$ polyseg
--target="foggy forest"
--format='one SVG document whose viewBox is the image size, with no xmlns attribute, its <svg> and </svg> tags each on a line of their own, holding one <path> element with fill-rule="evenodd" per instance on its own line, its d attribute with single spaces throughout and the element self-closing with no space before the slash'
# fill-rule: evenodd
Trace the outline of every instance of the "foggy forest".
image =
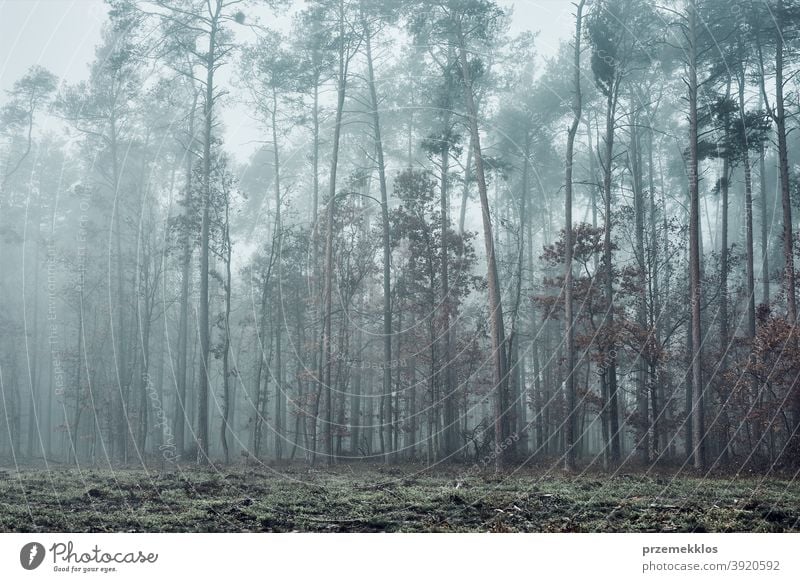
<svg viewBox="0 0 800 582">
<path fill-rule="evenodd" d="M 83 79 L 65 79 L 30 59 L 0 101 L 0 530 L 161 531 L 800 531 L 800 339 L 797 302 L 800 204 L 800 0 L 579 0 L 563 3 L 570 19 L 557 46 L 540 48 L 540 31 L 553 25 L 543 11 L 498 0 L 104 0 L 101 31 Z M 232 142 L 231 120 L 238 115 L 254 137 L 246 152 Z"/>
</svg>

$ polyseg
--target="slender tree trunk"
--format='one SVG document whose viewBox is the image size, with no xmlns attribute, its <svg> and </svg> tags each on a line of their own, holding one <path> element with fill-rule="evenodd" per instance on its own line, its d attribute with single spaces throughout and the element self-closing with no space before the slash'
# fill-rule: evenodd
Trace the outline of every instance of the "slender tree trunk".
<svg viewBox="0 0 800 582">
<path fill-rule="evenodd" d="M 127 381 L 127 353 L 124 305 L 125 301 L 125 285 L 122 255 L 121 214 L 121 203 L 119 190 L 120 184 L 120 172 L 119 168 L 116 119 L 112 115 L 110 127 L 110 150 L 112 161 L 112 172 L 114 203 L 114 223 L 117 266 L 117 336 L 116 357 L 118 364 L 116 372 L 120 398 L 116 421 L 117 437 L 116 441 L 118 457 L 127 462 L 127 437 L 129 430 L 129 422 L 127 408 L 127 396 L 129 388 Z"/>
<path fill-rule="evenodd" d="M 197 464 L 202 465 L 209 465 L 209 446 L 208 435 L 209 413 L 208 401 L 209 397 L 210 369 L 209 352 L 210 348 L 209 309 L 209 249 L 212 166 L 211 162 L 212 148 L 211 144 L 213 123 L 214 75 L 216 68 L 216 44 L 217 28 L 223 1 L 217 0 L 210 31 L 206 67 L 206 79 L 204 109 L 203 189 L 200 262 L 200 297 L 199 334 L 201 357 L 199 380 L 197 446 Z"/>
<path fill-rule="evenodd" d="M 312 222 L 315 232 L 317 227 L 319 204 L 319 137 L 320 133 L 319 110 L 319 77 L 317 76 L 314 81 L 312 119 L 313 144 L 312 159 L 312 170 L 313 174 L 312 179 Z M 314 246 L 315 256 L 314 265 L 317 265 L 316 260 L 316 245 Z"/>
<path fill-rule="evenodd" d="M 636 101 L 635 94 L 632 90 L 630 104 L 632 111 L 631 145 L 629 154 L 633 186 L 635 225 L 635 252 L 638 271 L 638 281 L 639 289 L 636 304 L 636 321 L 645 339 L 635 363 L 636 375 L 636 400 L 640 426 L 637 432 L 637 451 L 639 461 L 643 464 L 648 464 L 653 457 L 652 423 L 649 414 L 649 406 L 647 346 L 652 340 L 651 336 L 652 330 L 648 327 L 647 306 L 647 263 L 645 255 L 644 208 L 643 166 L 640 140 L 639 117 L 636 111 Z"/>
<path fill-rule="evenodd" d="M 772 220 L 768 220 L 767 211 L 767 193 L 765 160 L 766 152 L 766 147 L 762 146 L 759 155 L 759 174 L 760 190 L 759 194 L 760 212 L 761 242 L 761 255 L 762 263 L 761 267 L 762 283 L 762 303 L 768 305 L 770 301 L 770 279 L 769 252 L 768 231 Z"/>
<path fill-rule="evenodd" d="M 471 140 L 468 144 L 466 163 L 464 174 L 464 181 L 461 200 L 459 216 L 458 229 L 459 236 L 463 237 L 465 228 L 466 210 L 469 198 L 470 184 L 472 179 L 473 157 L 473 148 Z"/>
<path fill-rule="evenodd" d="M 790 325 L 794 326 L 797 321 L 797 315 L 793 242 L 794 242 L 790 185 L 786 122 L 784 98 L 784 77 L 783 73 L 784 61 L 784 43 L 782 21 L 784 14 L 784 0 L 777 1 L 775 76 L 775 120 L 778 142 L 778 153 L 781 183 L 781 195 L 783 215 L 783 251 L 785 264 L 784 281 L 786 289 L 788 310 L 787 315 Z"/>
<path fill-rule="evenodd" d="M 278 105 L 277 90 L 274 86 L 272 92 L 273 107 L 271 117 L 272 125 L 275 201 L 275 242 L 277 246 L 277 274 L 278 282 L 276 286 L 277 320 L 274 326 L 275 332 L 275 365 L 274 369 L 275 385 L 275 459 L 281 461 L 283 454 L 283 441 L 285 437 L 285 404 L 282 358 L 282 336 L 285 319 L 282 292 L 282 265 L 283 261 L 282 250 L 282 243 L 283 239 L 281 209 L 280 160 L 277 130 L 277 109 Z"/>
<path fill-rule="evenodd" d="M 231 344 L 230 337 L 231 289 L 232 282 L 231 265 L 232 254 L 229 219 L 229 193 L 224 191 L 225 201 L 224 242 L 225 246 L 225 308 L 224 319 L 223 372 L 223 389 L 222 418 L 220 436 L 224 457 L 225 465 L 229 464 L 230 460 L 228 440 L 228 435 L 230 431 L 229 420 L 231 414 L 230 369 L 229 365 Z"/>
<path fill-rule="evenodd" d="M 313 124 L 312 177 L 312 229 L 311 248 L 312 274 L 309 286 L 309 304 L 313 307 L 312 328 L 313 337 L 321 337 L 321 333 L 317 326 L 320 318 L 322 304 L 320 291 L 319 238 L 319 139 L 320 132 L 319 111 L 319 75 L 316 75 L 314 81 L 312 119 Z M 315 372 L 315 410 L 314 415 L 305 420 L 306 427 L 311 422 L 312 444 L 309 459 L 312 466 L 316 460 L 319 401 L 321 387 L 323 350 L 321 341 L 318 346 L 311 350 L 311 367 Z"/>
<path fill-rule="evenodd" d="M 339 146 L 341 131 L 341 126 L 345 97 L 347 67 L 348 61 L 345 57 L 344 18 L 344 0 L 339 1 L 339 64 L 337 90 L 337 102 L 332 149 L 328 202 L 326 222 L 324 301 L 324 318 L 322 343 L 324 374 L 323 384 L 325 391 L 325 427 L 327 458 L 327 465 L 334 464 L 333 445 L 333 411 L 331 377 L 332 356 L 331 335 L 332 303 L 333 263 L 333 239 L 334 217 L 336 198 L 336 178 L 338 166 Z"/>
<path fill-rule="evenodd" d="M 603 189 L 605 201 L 605 219 L 603 265 L 605 272 L 604 284 L 607 306 L 607 312 L 604 319 L 604 326 L 611 343 L 603 346 L 605 362 L 604 376 L 607 388 L 610 441 L 610 463 L 615 466 L 621 461 L 621 443 L 619 421 L 619 402 L 617 380 L 617 364 L 616 359 L 617 349 L 614 328 L 614 295 L 613 282 L 612 223 L 611 205 L 612 191 L 612 169 L 616 120 L 617 90 L 617 81 L 607 95 L 606 112 L 606 128 L 603 171 Z"/>
<path fill-rule="evenodd" d="M 150 356 L 149 351 L 150 321 L 145 320 L 143 334 L 143 357 L 142 368 L 143 372 L 142 379 L 142 391 L 140 395 L 140 406 L 139 455 L 144 456 L 146 451 L 147 442 L 147 438 L 149 430 L 149 413 L 148 392 L 150 388 L 151 382 L 149 375 L 149 370 Z"/>
<path fill-rule="evenodd" d="M 75 406 L 73 418 L 73 425 L 70 431 L 70 452 L 72 459 L 68 459 L 68 465 L 73 461 L 78 465 L 79 445 L 78 431 L 79 431 L 82 412 L 81 399 L 81 371 L 83 363 L 83 354 L 82 356 L 84 325 L 83 298 L 81 290 L 78 307 L 78 313 L 76 361 L 75 396 Z M 82 275 L 81 280 L 80 288 L 83 288 Z M 19 434 L 17 440 L 14 442 L 19 442 Z"/>
<path fill-rule="evenodd" d="M 521 180 L 521 190 L 519 196 L 519 236 L 517 244 L 517 253 L 514 300 L 512 309 L 509 357 L 509 368 L 512 385 L 512 393 L 515 425 L 512 431 L 521 438 L 512 445 L 512 452 L 518 457 L 527 452 L 526 434 L 527 430 L 527 420 L 524 352 L 521 357 L 522 336 L 519 330 L 522 326 L 519 315 L 523 300 L 523 284 L 526 255 L 526 249 L 529 245 L 526 235 L 529 231 L 528 226 L 529 222 L 528 215 L 529 162 L 531 146 L 531 141 L 529 137 L 525 141 L 523 152 L 523 164 Z"/>
<path fill-rule="evenodd" d="M 495 443 L 497 450 L 495 457 L 495 471 L 501 471 L 505 462 L 504 450 L 499 447 L 505 438 L 503 417 L 505 413 L 507 377 L 506 368 L 506 349 L 500 286 L 499 282 L 484 166 L 481 149 L 478 125 L 478 113 L 473 92 L 470 66 L 467 57 L 467 53 L 462 32 L 459 30 L 459 59 L 464 88 L 478 187 L 479 192 L 488 270 L 488 306 L 491 330 L 492 349 L 494 368 L 494 411 Z"/>
<path fill-rule="evenodd" d="M 745 248 L 746 252 L 746 277 L 747 327 L 748 337 L 753 338 L 756 332 L 755 313 L 754 251 L 752 170 L 749 149 L 750 144 L 745 140 L 745 146 L 742 153 L 742 157 L 745 185 L 745 216 L 746 238 Z M 739 116 L 743 124 L 745 119 L 745 98 L 744 94 L 746 82 L 744 64 L 742 64 L 738 79 L 738 94 Z"/>
<path fill-rule="evenodd" d="M 655 172 L 653 134 L 652 127 L 648 127 L 648 183 L 649 187 L 648 206 L 648 215 L 650 235 L 648 252 L 649 274 L 647 278 L 650 292 L 650 304 L 649 315 L 650 327 L 654 335 L 653 340 L 657 348 L 662 347 L 664 325 L 662 321 L 661 293 L 659 271 L 659 242 L 660 238 L 657 233 L 657 208 L 655 196 Z M 651 419 L 652 447 L 655 459 L 661 459 L 665 443 L 661 427 L 665 420 L 666 410 L 664 404 L 668 388 L 659 376 L 660 365 L 657 355 L 650 355 L 650 362 Z M 652 114 L 648 113 L 648 119 L 652 118 Z"/>
<path fill-rule="evenodd" d="M 566 382 L 567 414 L 565 428 L 566 434 L 565 471 L 574 471 L 576 463 L 576 395 L 575 380 L 576 370 L 574 336 L 573 299 L 573 262 L 574 246 L 572 222 L 573 186 L 573 168 L 574 144 L 582 113 L 582 99 L 580 77 L 581 73 L 580 64 L 582 24 L 582 13 L 586 0 L 581 0 L 577 7 L 574 43 L 574 89 L 573 118 L 568 134 L 565 167 L 565 272 L 564 285 L 566 360 Z"/>
<path fill-rule="evenodd" d="M 729 225 L 729 193 L 730 163 L 726 157 L 723 161 L 722 177 L 720 186 L 721 202 L 721 210 L 720 214 L 721 220 L 720 251 L 720 343 L 723 360 L 727 359 L 724 354 L 727 349 L 730 334 L 729 327 L 728 301 L 729 249 L 728 235 Z"/>
<path fill-rule="evenodd" d="M 350 407 L 351 411 L 350 448 L 350 455 L 356 457 L 360 454 L 358 449 L 361 432 L 362 420 L 361 404 L 362 396 L 362 380 L 363 372 L 361 368 L 354 369 L 354 385 L 352 394 Z M 357 345 L 361 345 L 363 332 L 359 326 L 356 331 L 356 341 Z"/>
<path fill-rule="evenodd" d="M 450 299 L 449 258 L 448 239 L 450 227 L 449 196 L 449 170 L 450 144 L 446 138 L 443 142 L 440 154 L 441 173 L 440 178 L 441 185 L 440 198 L 441 228 L 440 242 L 441 262 L 441 281 L 442 291 L 441 307 L 442 315 L 441 320 L 444 328 L 441 334 L 442 348 L 440 356 L 443 361 L 439 371 L 443 393 L 442 399 L 444 403 L 443 411 L 444 415 L 443 458 L 447 458 L 458 449 L 458 417 L 456 396 L 454 391 L 452 370 L 451 363 L 453 358 L 452 347 L 451 312 L 452 307 Z M 445 131 L 447 132 L 450 122 L 450 114 L 445 113 Z"/>
<path fill-rule="evenodd" d="M 199 91 L 195 91 L 189 117 L 189 141 L 185 153 L 186 159 L 184 205 L 183 244 L 181 262 L 180 311 L 179 316 L 177 378 L 177 395 L 173 421 L 173 432 L 175 440 L 176 458 L 180 459 L 184 456 L 185 440 L 185 432 L 187 421 L 186 396 L 187 382 L 188 322 L 189 300 L 189 283 L 191 276 L 191 268 L 193 249 L 191 220 L 192 192 L 194 185 L 192 177 L 193 156 L 192 147 L 194 136 L 195 114 L 199 95 Z"/>
<path fill-rule="evenodd" d="M 262 312 L 263 316 L 261 336 L 267 343 L 265 347 L 262 343 L 259 355 L 262 360 L 262 367 L 266 369 L 266 373 L 259 371 L 259 380 L 256 385 L 257 392 L 255 409 L 256 417 L 254 428 L 254 436 L 253 453 L 256 459 L 260 458 L 263 439 L 263 429 L 264 423 L 267 419 L 269 382 L 272 372 L 270 367 L 272 359 L 274 335 L 272 327 L 267 334 L 266 327 L 266 320 L 273 320 L 271 310 L 271 303 L 263 297 Z M 260 375 L 264 375 L 264 384 L 262 389 Z"/>
<path fill-rule="evenodd" d="M 796 288 L 794 258 L 794 242 L 791 193 L 787 139 L 786 119 L 784 97 L 784 46 L 785 42 L 783 24 L 786 14 L 783 0 L 778 0 L 776 14 L 775 101 L 775 119 L 777 131 L 783 218 L 783 250 L 785 265 L 785 283 L 787 299 L 787 319 L 792 328 L 791 342 L 796 350 L 798 340 L 795 330 L 797 322 Z M 793 400 L 789 405 L 792 415 L 791 430 L 789 430 L 792 450 L 800 449 L 800 391 L 795 390 Z"/>
<path fill-rule="evenodd" d="M 596 169 L 595 169 L 597 154 L 593 144 L 592 127 L 588 115 L 585 122 L 589 154 L 589 172 L 592 183 L 590 186 L 590 193 L 592 220 L 592 226 L 597 229 L 598 223 L 598 208 L 597 197 L 599 185 L 594 183 L 596 179 Z M 597 252 L 593 252 L 593 263 L 596 272 L 599 266 L 599 256 Z"/>
<path fill-rule="evenodd" d="M 249 449 L 251 454 L 257 459 L 260 449 L 261 428 L 263 419 L 260 413 L 262 407 L 261 402 L 264 397 L 261 380 L 267 352 L 265 344 L 266 336 L 267 309 L 269 296 L 269 284 L 271 277 L 272 257 L 270 257 L 268 265 L 264 268 L 264 278 L 261 296 L 258 326 L 256 334 L 256 347 L 257 363 L 254 383 L 255 393 L 255 398 L 253 402 L 253 421 Z M 274 254 L 274 244 L 271 250 Z M 271 348 L 271 338 L 269 344 Z"/>
<path fill-rule="evenodd" d="M 38 197 L 35 203 L 37 208 L 34 217 L 34 271 L 33 290 L 29 293 L 33 304 L 32 338 L 33 350 L 25 350 L 28 355 L 28 379 L 30 383 L 30 393 L 28 417 L 28 430 L 26 446 L 26 457 L 32 458 L 34 451 L 34 443 L 38 438 L 40 450 L 44 457 L 44 452 L 41 441 L 39 421 L 39 397 L 38 392 L 39 376 L 38 372 L 39 336 L 39 287 L 40 235 L 40 203 Z M 27 318 L 24 322 L 26 337 L 27 335 Z M 25 221 L 25 230 L 27 236 L 27 220 Z"/>
<path fill-rule="evenodd" d="M 690 206 L 690 251 L 691 338 L 692 406 L 693 464 L 696 470 L 705 469 L 705 444 L 704 391 L 702 383 L 701 358 L 702 339 L 701 326 L 701 277 L 699 227 L 700 218 L 699 213 L 698 132 L 697 96 L 698 92 L 697 69 L 697 44 L 698 33 L 697 24 L 696 1 L 690 0 L 689 9 L 688 53 L 689 57 L 688 67 L 689 71 L 688 87 L 689 107 L 689 184 Z"/>
<path fill-rule="evenodd" d="M 392 372 L 392 318 L 391 295 L 391 262 L 390 229 L 388 205 L 388 194 L 379 111 L 379 105 L 375 83 L 371 43 L 371 32 L 366 17 L 362 17 L 365 37 L 368 77 L 373 119 L 373 128 L 377 160 L 381 202 L 381 226 L 383 253 L 382 278 L 383 288 L 383 390 L 386 400 L 386 418 L 385 431 L 387 435 L 384 459 L 386 463 L 392 463 L 395 457 L 392 442 Z"/>
</svg>

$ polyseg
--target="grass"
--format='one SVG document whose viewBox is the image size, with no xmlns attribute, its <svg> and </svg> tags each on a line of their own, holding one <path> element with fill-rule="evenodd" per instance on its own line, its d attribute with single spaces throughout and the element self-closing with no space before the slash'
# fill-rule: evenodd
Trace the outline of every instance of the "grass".
<svg viewBox="0 0 800 582">
<path fill-rule="evenodd" d="M 340 466 L 329 470 L 287 465 L 279 468 L 200 470 L 193 467 L 167 472 L 136 470 L 78 470 L 0 472 L 0 532 L 386 532 L 777 532 L 800 531 L 800 484 L 788 479 L 751 477 L 709 478 L 630 474 L 614 476 L 597 474 L 575 477 L 528 469 L 504 476 L 455 467 L 430 472 L 419 466 L 386 467 Z"/>
</svg>

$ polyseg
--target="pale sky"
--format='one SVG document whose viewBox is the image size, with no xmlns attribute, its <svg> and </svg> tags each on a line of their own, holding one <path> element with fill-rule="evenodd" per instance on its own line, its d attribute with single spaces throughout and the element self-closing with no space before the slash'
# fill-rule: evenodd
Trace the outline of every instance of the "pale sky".
<svg viewBox="0 0 800 582">
<path fill-rule="evenodd" d="M 44 66 L 62 79 L 73 82 L 86 78 L 88 74 L 88 63 L 94 58 L 94 47 L 99 42 L 101 26 L 106 17 L 106 9 L 103 0 L 0 0 L 0 89 L 4 91 L 10 89 L 15 81 L 32 65 L 37 64 Z"/>
<path fill-rule="evenodd" d="M 106 18 L 106 7 L 103 0 L 0 0 L 0 92 L 9 90 L 31 65 L 38 64 L 50 70 L 62 80 L 73 83 L 88 77 L 88 64 L 94 59 L 94 49 L 100 38 L 101 27 Z M 511 30 L 514 34 L 527 30 L 540 31 L 537 48 L 540 55 L 549 56 L 555 52 L 561 39 L 570 35 L 574 25 L 574 5 L 568 0 L 499 0 L 500 5 L 515 7 Z M 230 149 L 240 157 L 253 148 L 257 133 L 251 120 L 242 115 L 229 114 L 225 120 L 228 129 L 226 141 Z M 0 103 L 6 100 L 2 94 Z"/>
</svg>

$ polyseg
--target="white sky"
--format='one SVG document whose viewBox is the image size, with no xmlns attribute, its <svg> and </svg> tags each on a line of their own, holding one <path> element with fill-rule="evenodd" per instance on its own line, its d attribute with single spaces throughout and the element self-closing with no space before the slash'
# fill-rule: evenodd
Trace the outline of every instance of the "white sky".
<svg viewBox="0 0 800 582">
<path fill-rule="evenodd" d="M 101 26 L 107 15 L 103 0 L 0 0 L 0 88 L 4 91 L 10 89 L 15 81 L 32 65 L 39 64 L 47 68 L 62 79 L 72 82 L 85 78 L 88 73 L 88 63 L 94 58 L 94 48 L 100 38 Z"/>
<path fill-rule="evenodd" d="M 103 0 L 0 0 L 0 91 L 5 92 L 34 64 L 42 65 L 67 82 L 73 83 L 88 77 L 88 64 L 94 59 L 94 47 L 99 42 L 101 27 L 106 18 L 106 8 Z M 514 16 L 511 27 L 514 34 L 527 30 L 540 31 L 537 49 L 541 56 L 553 55 L 561 40 L 572 32 L 574 5 L 568 0 L 498 0 L 502 6 L 514 6 Z M 228 130 L 226 140 L 229 147 L 240 159 L 255 147 L 253 142 L 258 139 L 258 130 L 247 116 L 234 110 L 225 119 Z M 0 102 L 6 101 L 2 94 Z"/>
</svg>

